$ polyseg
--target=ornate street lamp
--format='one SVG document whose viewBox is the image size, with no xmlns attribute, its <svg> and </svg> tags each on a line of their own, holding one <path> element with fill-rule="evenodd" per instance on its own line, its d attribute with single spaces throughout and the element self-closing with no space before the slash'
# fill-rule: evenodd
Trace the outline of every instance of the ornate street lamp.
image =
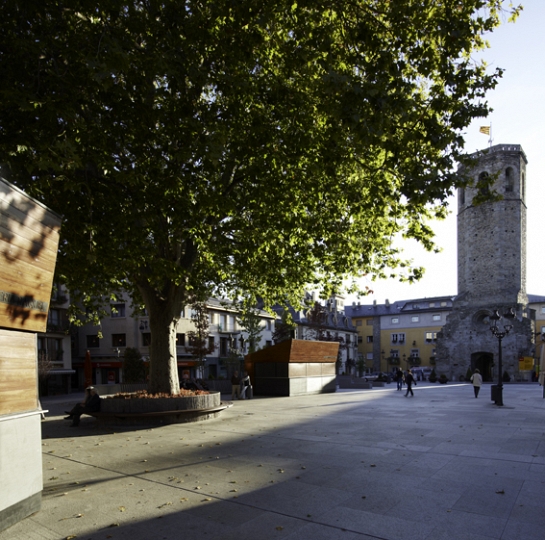
<svg viewBox="0 0 545 540">
<path fill-rule="evenodd" d="M 498 340 L 498 382 L 494 393 L 494 387 L 493 390 L 493 397 L 496 405 L 503 406 L 503 384 L 502 349 L 502 340 L 511 330 L 514 326 L 511 324 L 502 324 L 502 329 L 497 325 L 503 318 L 511 320 L 515 318 L 515 313 L 512 307 L 508 312 L 503 315 L 500 315 L 498 310 L 494 310 L 494 314 L 489 317 L 494 323 L 490 327 L 491 332 Z"/>
</svg>

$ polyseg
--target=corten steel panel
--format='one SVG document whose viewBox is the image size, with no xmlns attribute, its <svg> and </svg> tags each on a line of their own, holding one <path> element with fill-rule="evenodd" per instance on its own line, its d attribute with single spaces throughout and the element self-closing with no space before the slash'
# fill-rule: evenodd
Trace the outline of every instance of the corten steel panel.
<svg viewBox="0 0 545 540">
<path fill-rule="evenodd" d="M 255 382 L 253 385 L 255 395 L 284 396 L 289 396 L 289 379 L 285 378 L 284 379 L 276 378 L 256 378 Z"/>
<path fill-rule="evenodd" d="M 253 363 L 266 362 L 320 363 L 336 362 L 339 345 L 337 342 L 327 342 L 304 340 L 288 340 L 267 348 L 261 350 L 246 356 L 245 361 Z"/>
<path fill-rule="evenodd" d="M 36 410 L 38 408 L 36 350 L 36 338 L 35 334 L 11 330 L 0 329 L 0 415 Z"/>
<path fill-rule="evenodd" d="M 59 238 L 61 218 L 4 180 L 0 179 L 0 327 L 35 332 L 45 332 L 46 328 L 48 308 L 51 295 Z"/>
<path fill-rule="evenodd" d="M 287 363 L 283 363 L 279 362 L 274 364 L 275 366 L 275 375 L 276 377 L 285 378 L 289 376 L 288 365 Z"/>
<path fill-rule="evenodd" d="M 255 365 L 255 377 L 263 378 L 272 377 L 276 377 L 276 365 L 272 363 L 261 363 Z"/>
</svg>

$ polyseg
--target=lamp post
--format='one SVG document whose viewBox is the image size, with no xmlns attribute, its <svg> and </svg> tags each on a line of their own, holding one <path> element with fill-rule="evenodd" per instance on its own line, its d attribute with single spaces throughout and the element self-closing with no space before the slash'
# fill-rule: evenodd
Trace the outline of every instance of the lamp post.
<svg viewBox="0 0 545 540">
<path fill-rule="evenodd" d="M 514 326 L 511 324 L 502 324 L 502 330 L 497 324 L 504 318 L 511 320 L 516 316 L 512 307 L 508 312 L 503 315 L 500 315 L 498 310 L 494 310 L 494 314 L 490 316 L 490 320 L 494 321 L 493 325 L 489 326 L 492 333 L 498 340 L 498 382 L 496 388 L 494 399 L 496 405 L 503 406 L 503 389 L 502 378 L 503 374 L 502 359 L 502 340 L 511 330 Z"/>
</svg>

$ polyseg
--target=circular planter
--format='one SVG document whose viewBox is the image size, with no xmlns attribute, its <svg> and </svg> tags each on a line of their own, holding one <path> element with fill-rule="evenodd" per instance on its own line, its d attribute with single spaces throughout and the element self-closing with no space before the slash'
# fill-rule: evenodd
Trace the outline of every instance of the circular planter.
<svg viewBox="0 0 545 540">
<path fill-rule="evenodd" d="M 101 398 L 101 409 L 97 417 L 101 422 L 112 425 L 159 425 L 200 421 L 216 417 L 228 405 L 222 405 L 220 392 L 212 391 L 208 394 L 192 396 L 179 396 L 167 398 L 120 398 L 112 396 Z"/>
</svg>

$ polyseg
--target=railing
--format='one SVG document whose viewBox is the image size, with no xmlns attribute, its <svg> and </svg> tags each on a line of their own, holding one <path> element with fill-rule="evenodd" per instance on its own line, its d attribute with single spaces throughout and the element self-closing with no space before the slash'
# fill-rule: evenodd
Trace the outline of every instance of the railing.
<svg viewBox="0 0 545 540">
<path fill-rule="evenodd" d="M 66 323 L 62 323 L 52 324 L 48 323 L 46 327 L 46 333 L 60 333 L 64 334 L 68 332 L 70 327 L 70 325 L 67 321 Z"/>
</svg>

